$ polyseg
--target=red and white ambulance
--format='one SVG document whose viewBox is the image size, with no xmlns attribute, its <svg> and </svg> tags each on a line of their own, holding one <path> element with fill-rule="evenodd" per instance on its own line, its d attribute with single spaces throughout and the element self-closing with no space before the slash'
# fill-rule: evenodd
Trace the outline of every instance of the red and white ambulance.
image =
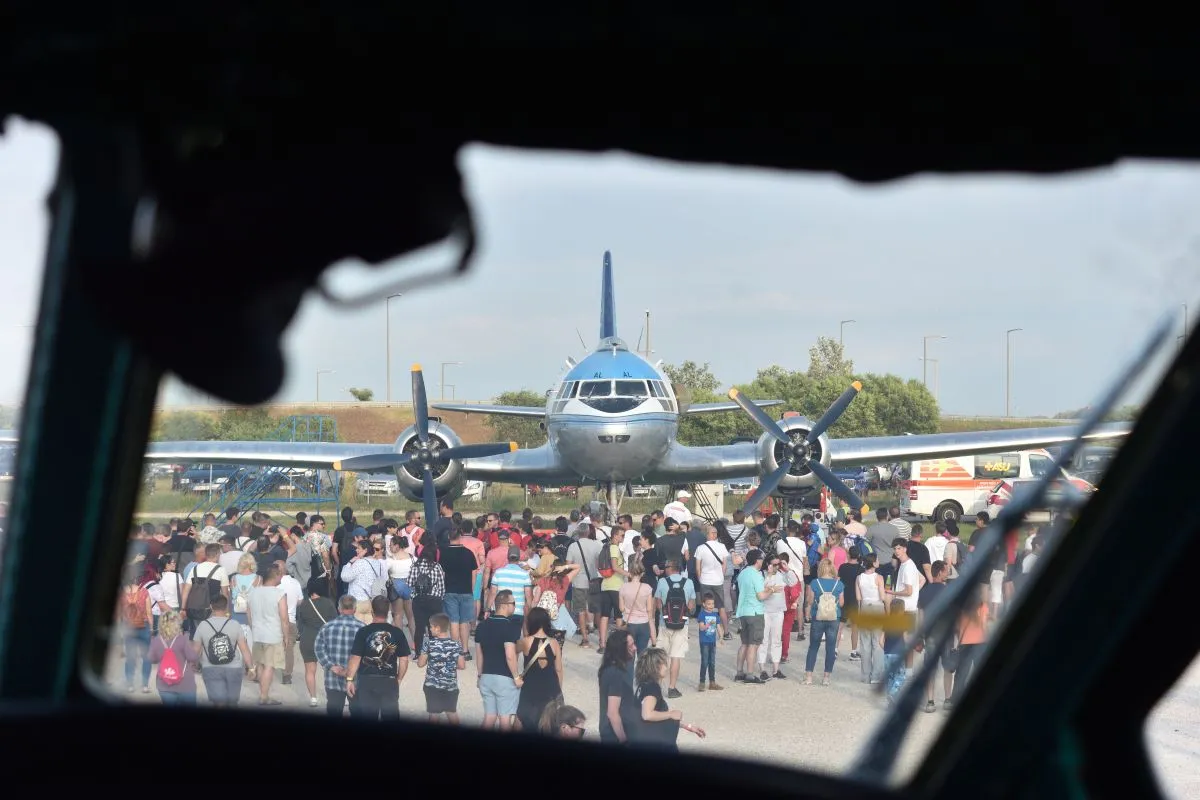
<svg viewBox="0 0 1200 800">
<path fill-rule="evenodd" d="M 1037 449 L 1004 453 L 911 461 L 907 465 L 909 478 L 904 484 L 900 506 L 903 513 L 933 519 L 958 519 L 988 510 L 989 500 L 1004 481 L 1039 478 L 1053 468 L 1053 458 L 1046 450 Z M 1072 477 L 1071 482 L 1082 490 L 1089 491 L 1093 488 L 1085 481 Z"/>
</svg>

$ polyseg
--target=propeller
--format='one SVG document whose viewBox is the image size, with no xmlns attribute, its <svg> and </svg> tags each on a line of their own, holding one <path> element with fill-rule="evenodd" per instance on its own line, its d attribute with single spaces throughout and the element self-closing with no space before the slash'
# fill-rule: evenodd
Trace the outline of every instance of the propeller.
<svg viewBox="0 0 1200 800">
<path fill-rule="evenodd" d="M 458 459 L 482 458 L 514 451 L 518 448 L 516 442 L 501 442 L 466 445 L 441 449 L 436 441 L 430 437 L 427 399 L 422 370 L 419 364 L 414 364 L 412 369 L 413 401 L 417 439 L 406 452 L 387 452 L 354 457 L 332 463 L 333 469 L 340 471 L 375 471 L 398 468 L 413 462 L 420 465 L 423 475 L 423 501 L 427 526 L 438 518 L 438 506 L 432 466 Z"/>
<path fill-rule="evenodd" d="M 796 464 L 806 466 L 821 482 L 853 508 L 860 508 L 865 514 L 869 509 L 863 500 L 818 459 L 813 458 L 813 446 L 824 432 L 834 424 L 861 390 L 863 385 L 856 380 L 827 410 L 803 439 L 794 439 L 771 418 L 764 410 L 745 397 L 736 389 L 730 389 L 728 396 L 783 447 L 783 456 L 777 469 L 762 478 L 758 487 L 747 499 L 742 510 L 748 515 L 764 502 L 776 489 Z"/>
</svg>

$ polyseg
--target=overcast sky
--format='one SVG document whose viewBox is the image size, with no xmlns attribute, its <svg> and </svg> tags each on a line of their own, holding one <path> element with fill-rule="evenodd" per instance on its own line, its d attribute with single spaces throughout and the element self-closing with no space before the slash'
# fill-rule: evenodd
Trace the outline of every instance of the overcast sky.
<svg viewBox="0 0 1200 800">
<path fill-rule="evenodd" d="M 510 388 L 548 389 L 562 373 L 564 358 L 582 353 L 576 328 L 591 348 L 598 334 L 600 270 L 603 250 L 614 252 L 619 334 L 634 347 L 648 308 L 655 359 L 707 361 L 723 384 L 748 382 L 762 366 L 806 369 L 809 348 L 819 335 L 837 336 L 845 318 L 845 348 L 859 370 L 920 378 L 923 336 L 947 336 L 929 343 L 929 357 L 937 360 L 939 402 L 946 414 L 1004 413 L 1006 328 L 1024 328 L 1013 336 L 1013 415 L 1049 414 L 1091 403 L 1163 313 L 1173 313 L 1182 332 L 1183 302 L 1197 315 L 1200 222 L 1189 219 L 1200 191 L 1200 167 L 1139 163 L 1067 177 L 925 177 L 872 188 L 832 177 L 675 165 L 630 157 L 539 154 L 479 147 L 467 151 L 461 161 L 481 234 L 481 247 L 469 277 L 446 287 L 418 291 L 391 303 L 393 399 L 409 400 L 408 366 L 423 363 L 431 397 L 437 398 L 440 362 L 463 361 L 445 371 L 457 399 L 485 399 Z M 34 316 L 47 228 L 44 200 L 53 175 L 58 144 L 47 129 L 14 121 L 0 144 L 0 242 L 6 281 L 0 296 L 0 403 L 13 403 L 23 395 Z M 312 296 L 303 306 L 288 335 L 289 373 L 280 401 L 312 400 L 317 369 L 337 371 L 321 378 L 322 399 L 350 399 L 344 387 L 368 387 L 385 399 L 385 306 L 345 311 Z M 336 280 L 340 287 L 382 286 L 390 276 L 449 261 L 449 249 L 392 264 L 379 271 L 341 264 Z M 196 403 L 196 394 L 172 385 L 165 395 L 170 403 Z"/>
</svg>

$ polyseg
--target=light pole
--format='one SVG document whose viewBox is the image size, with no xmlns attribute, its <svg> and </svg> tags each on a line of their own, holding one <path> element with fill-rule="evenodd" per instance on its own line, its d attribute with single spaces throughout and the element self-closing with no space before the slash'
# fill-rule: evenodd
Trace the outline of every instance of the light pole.
<svg viewBox="0 0 1200 800">
<path fill-rule="evenodd" d="M 940 381 L 939 380 L 939 359 L 933 358 L 923 358 L 919 360 L 934 364 L 934 388 L 933 393 L 936 404 L 938 402 Z"/>
<path fill-rule="evenodd" d="M 945 335 L 927 335 L 923 337 L 923 354 L 922 358 L 923 364 L 923 385 L 928 386 L 927 376 L 928 354 L 928 341 L 932 339 L 938 339 L 943 340 L 947 338 Z"/>
<path fill-rule="evenodd" d="M 439 386 L 440 390 L 440 400 L 444 400 L 445 383 L 444 379 L 445 375 L 445 366 L 462 365 L 464 362 L 452 361 L 450 362 L 441 362 L 441 378 Z"/>
<path fill-rule="evenodd" d="M 1015 328 L 1006 330 L 1006 366 L 1005 399 L 1005 417 L 1011 416 L 1011 375 L 1012 369 L 1011 346 L 1011 334 L 1023 330 L 1022 328 Z"/>
<path fill-rule="evenodd" d="M 386 398 L 389 405 L 392 401 L 392 387 L 390 375 L 390 367 L 391 363 L 390 354 L 390 301 L 395 298 L 402 297 L 403 293 L 398 293 L 387 296 L 385 303 L 386 327 Z"/>
<path fill-rule="evenodd" d="M 847 324 L 856 323 L 856 320 L 851 319 L 840 321 L 839 326 L 839 345 L 844 346 L 844 326 Z"/>
<path fill-rule="evenodd" d="M 332 370 L 324 370 L 318 369 L 316 372 L 316 402 L 319 402 L 320 378 L 322 374 L 332 374 L 336 371 Z"/>
</svg>

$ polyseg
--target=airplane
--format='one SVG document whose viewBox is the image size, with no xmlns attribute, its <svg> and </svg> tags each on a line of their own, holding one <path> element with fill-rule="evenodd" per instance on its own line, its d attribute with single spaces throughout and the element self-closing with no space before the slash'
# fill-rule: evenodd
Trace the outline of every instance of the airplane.
<svg viewBox="0 0 1200 800">
<path fill-rule="evenodd" d="M 459 497 L 468 480 L 549 486 L 596 484 L 604 488 L 611 514 L 619 507 L 618 487 L 633 484 L 689 484 L 758 475 L 761 482 L 742 507 L 747 514 L 773 495 L 796 495 L 822 483 L 853 508 L 867 510 L 864 501 L 831 471 L 833 466 L 883 463 L 1038 448 L 1068 442 L 1077 434 L 1070 426 L 973 432 L 829 439 L 827 432 L 863 388 L 855 380 L 816 422 L 790 413 L 774 421 L 762 408 L 782 404 L 781 400 L 752 400 L 732 388 L 729 402 L 689 404 L 663 371 L 627 346 L 617 335 L 612 255 L 605 251 L 602 272 L 599 340 L 593 352 L 574 364 L 549 393 L 545 407 L 428 403 L 421 366 L 412 366 L 414 424 L 401 432 L 391 447 L 381 444 L 218 441 L 181 441 L 150 443 L 146 461 L 173 463 L 231 463 L 372 472 L 395 472 L 402 493 L 410 500 L 423 503 L 427 519 L 436 519 L 439 501 Z M 514 441 L 465 445 L 449 425 L 428 415 L 430 409 L 541 419 L 549 439 L 538 448 L 518 449 Z M 752 417 L 764 431 L 756 440 L 713 446 L 686 446 L 676 439 L 680 419 L 685 415 L 740 410 Z M 1126 436 L 1132 426 L 1115 422 L 1092 430 L 1086 438 L 1102 440 Z M 0 443 L 16 441 L 14 432 L 0 432 Z"/>
</svg>

